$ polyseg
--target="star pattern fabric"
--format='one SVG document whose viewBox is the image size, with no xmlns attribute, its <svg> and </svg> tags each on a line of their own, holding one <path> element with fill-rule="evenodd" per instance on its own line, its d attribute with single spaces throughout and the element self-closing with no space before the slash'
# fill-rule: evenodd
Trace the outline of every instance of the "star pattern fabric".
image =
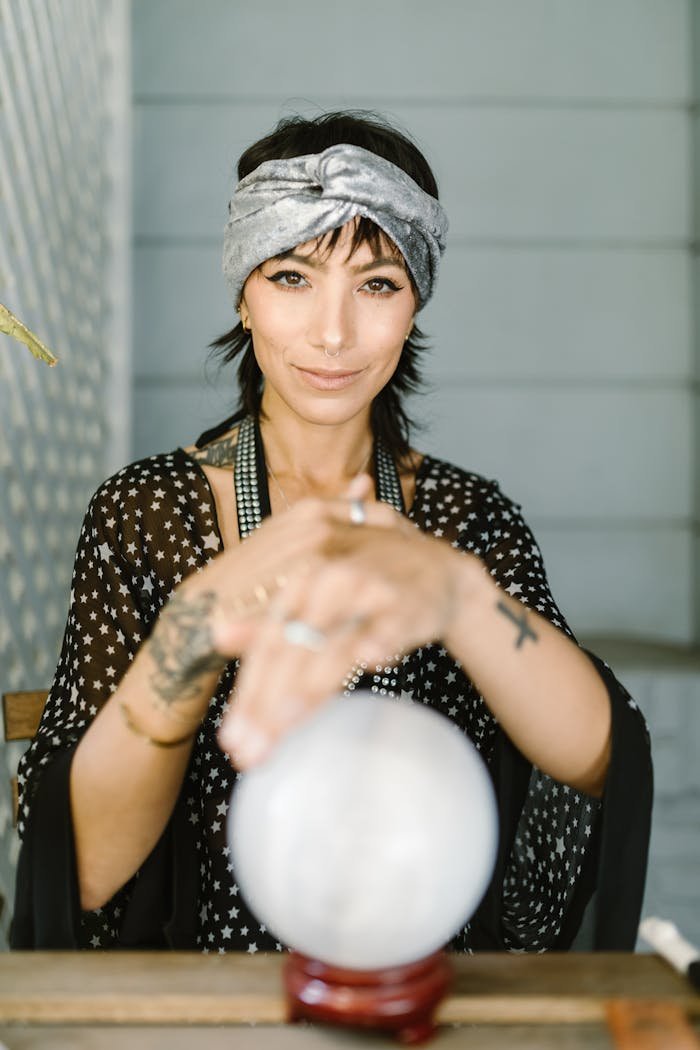
<svg viewBox="0 0 700 1050">
<path fill-rule="evenodd" d="M 73 746 L 114 691 L 172 591 L 189 574 L 198 572 L 223 548 L 213 496 L 200 465 L 181 449 L 131 464 L 103 484 L 92 499 L 80 535 L 74 569 L 69 615 L 57 670 L 38 735 L 20 763 L 20 836 L 30 827 L 32 802 L 44 768 L 60 753 Z M 599 803 L 533 770 L 502 883 L 503 945 L 513 950 L 544 950 L 556 944 L 599 819 Z M 477 554 L 502 588 L 567 633 L 571 634 L 550 593 L 538 547 L 516 504 L 503 495 L 496 483 L 429 456 L 420 465 L 410 520 L 460 551 Z M 229 703 L 237 668 L 235 660 L 223 672 L 199 731 L 183 786 L 183 799 L 196 846 L 199 875 L 196 944 L 204 952 L 283 950 L 283 946 L 250 911 L 237 886 L 226 840 L 227 812 L 237 775 L 217 745 L 216 733 Z M 475 745 L 488 765 L 492 762 L 499 727 L 462 668 L 441 645 L 433 643 L 404 656 L 395 669 L 378 669 L 365 677 L 355 673 L 350 683 L 432 706 L 454 721 Z M 81 913 L 79 942 L 82 947 L 104 949 L 120 945 L 120 929 L 138 873 L 104 908 Z M 454 948 L 471 949 L 470 925 L 455 938 Z"/>
</svg>

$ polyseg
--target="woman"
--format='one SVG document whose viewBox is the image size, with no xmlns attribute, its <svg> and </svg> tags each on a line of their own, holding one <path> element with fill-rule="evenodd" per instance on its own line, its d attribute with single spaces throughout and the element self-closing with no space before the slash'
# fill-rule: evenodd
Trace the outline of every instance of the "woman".
<svg viewBox="0 0 700 1050">
<path fill-rule="evenodd" d="M 396 131 L 367 115 L 329 114 L 312 121 L 289 120 L 243 154 L 225 235 L 224 274 L 241 323 L 219 341 L 230 360 L 240 356 L 241 410 L 191 447 L 135 463 L 105 483 L 91 502 L 77 552 L 71 608 L 57 674 L 38 737 L 22 763 L 22 849 L 13 937 L 15 947 L 164 946 L 253 951 L 282 947 L 251 914 L 238 893 L 225 839 L 225 818 L 236 771 L 262 759 L 279 736 L 340 687 L 361 687 L 427 702 L 453 719 L 475 743 L 491 770 L 499 801 L 501 840 L 494 880 L 474 918 L 455 940 L 455 946 L 543 950 L 570 945 L 592 890 L 598 884 L 597 942 L 600 947 L 632 948 L 644 882 L 651 782 L 647 737 L 639 711 L 605 666 L 578 648 L 550 596 L 538 549 L 516 506 L 491 482 L 412 449 L 401 396 L 418 382 L 416 315 L 432 293 L 447 226 L 431 171 L 416 146 Z M 610 849 L 623 853 L 613 867 Z"/>
</svg>

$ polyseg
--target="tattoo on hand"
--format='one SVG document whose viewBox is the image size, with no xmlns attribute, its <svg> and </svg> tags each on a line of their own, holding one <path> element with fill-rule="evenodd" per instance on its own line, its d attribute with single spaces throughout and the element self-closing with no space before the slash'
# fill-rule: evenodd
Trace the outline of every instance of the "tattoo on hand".
<svg viewBox="0 0 700 1050">
<path fill-rule="evenodd" d="M 151 679 L 152 687 L 166 705 L 195 696 L 200 687 L 202 676 L 222 669 L 226 661 L 214 648 L 210 619 L 217 597 L 214 592 L 207 592 L 195 597 L 176 593 L 161 614 L 150 641 L 150 651 L 157 668 Z"/>
<path fill-rule="evenodd" d="M 505 601 L 499 599 L 496 606 L 499 611 L 518 627 L 519 633 L 515 646 L 516 650 L 520 648 L 526 639 L 532 639 L 535 643 L 537 640 L 537 635 L 533 629 L 528 625 L 527 613 L 524 608 L 518 616 Z"/>
<path fill-rule="evenodd" d="M 237 432 L 216 440 L 204 448 L 197 450 L 192 454 L 194 459 L 211 466 L 228 467 L 233 466 L 235 459 L 235 451 L 237 444 Z"/>
</svg>

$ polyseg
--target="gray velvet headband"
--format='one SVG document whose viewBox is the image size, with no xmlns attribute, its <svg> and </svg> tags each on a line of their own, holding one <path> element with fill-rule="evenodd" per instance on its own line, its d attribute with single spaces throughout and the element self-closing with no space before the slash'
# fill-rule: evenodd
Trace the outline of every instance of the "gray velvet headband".
<svg viewBox="0 0 700 1050">
<path fill-rule="evenodd" d="M 250 273 L 264 261 L 343 225 L 357 215 L 368 217 L 388 235 L 401 252 L 417 286 L 420 307 L 426 304 L 432 293 L 436 281 L 440 257 L 445 248 L 447 217 L 439 202 L 425 192 L 399 167 L 369 151 L 352 145 L 341 144 L 329 148 L 321 153 L 265 162 L 239 182 L 229 205 L 229 216 L 224 235 L 223 272 L 234 306 L 238 308 L 243 286 Z"/>
</svg>

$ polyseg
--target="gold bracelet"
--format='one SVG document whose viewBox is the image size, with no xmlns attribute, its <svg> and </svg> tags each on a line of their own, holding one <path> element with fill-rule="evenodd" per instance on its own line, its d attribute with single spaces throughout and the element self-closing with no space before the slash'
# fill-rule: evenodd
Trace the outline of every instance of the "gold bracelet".
<svg viewBox="0 0 700 1050">
<path fill-rule="evenodd" d="M 165 741 L 154 738 L 143 730 L 135 721 L 131 711 L 123 700 L 119 699 L 118 703 L 124 721 L 129 730 L 155 747 L 167 749 L 180 746 L 192 740 L 197 731 L 196 729 L 184 736 L 171 741 Z"/>
</svg>

